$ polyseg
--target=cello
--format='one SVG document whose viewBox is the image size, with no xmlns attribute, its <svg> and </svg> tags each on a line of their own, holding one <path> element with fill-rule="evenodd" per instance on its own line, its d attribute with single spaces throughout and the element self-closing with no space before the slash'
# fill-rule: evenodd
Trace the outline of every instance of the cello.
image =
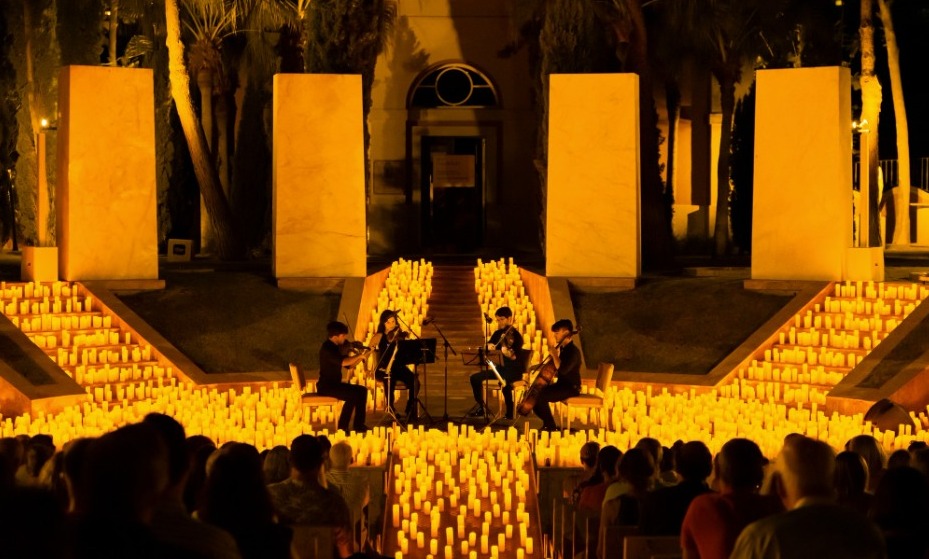
<svg viewBox="0 0 929 559">
<path fill-rule="evenodd" d="M 532 411 L 543 388 L 551 385 L 557 375 L 557 368 L 554 364 L 554 359 L 551 353 L 539 367 L 537 375 L 525 393 L 517 408 L 517 413 L 522 416 L 526 416 Z M 564 338 L 556 345 L 553 351 L 560 350 L 564 344 L 580 331 L 580 327 L 576 330 L 571 331 L 571 335 Z"/>
</svg>

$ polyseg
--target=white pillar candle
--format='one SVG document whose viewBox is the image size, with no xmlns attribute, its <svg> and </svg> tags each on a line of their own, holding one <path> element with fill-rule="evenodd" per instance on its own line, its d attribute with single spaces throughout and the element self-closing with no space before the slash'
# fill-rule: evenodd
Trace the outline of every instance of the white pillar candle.
<svg viewBox="0 0 929 559">
<path fill-rule="evenodd" d="M 400 524 L 400 508 L 399 504 L 394 504 L 392 508 L 393 512 L 392 524 L 394 528 L 399 528 Z"/>
</svg>

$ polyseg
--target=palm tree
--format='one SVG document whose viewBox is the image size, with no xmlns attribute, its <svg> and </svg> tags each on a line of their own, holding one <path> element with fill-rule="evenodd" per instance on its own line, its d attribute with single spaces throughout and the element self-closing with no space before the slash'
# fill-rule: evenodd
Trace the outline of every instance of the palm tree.
<svg viewBox="0 0 929 559">
<path fill-rule="evenodd" d="M 172 96 L 175 102 L 181 124 L 188 146 L 202 197 L 215 233 L 215 248 L 218 256 L 222 259 L 233 259 L 241 256 L 242 248 L 237 232 L 233 226 L 232 215 L 216 170 L 209 156 L 209 149 L 202 129 L 197 121 L 189 93 L 189 76 L 184 59 L 183 44 L 181 40 L 181 28 L 177 0 L 165 0 L 166 26 L 166 43 L 169 53 L 169 70 Z"/>
<path fill-rule="evenodd" d="M 872 21 L 873 7 L 872 0 L 861 0 L 859 34 L 860 38 L 861 68 L 860 80 L 862 95 L 862 109 L 860 122 L 867 121 L 869 129 L 866 151 L 862 150 L 860 158 L 867 161 L 869 192 L 861 194 L 867 198 L 862 202 L 867 205 L 868 224 L 866 234 L 858 236 L 865 239 L 864 247 L 880 247 L 881 243 L 878 203 L 880 194 L 878 182 L 878 131 L 880 108 L 882 97 L 881 87 L 874 70 L 875 55 L 874 44 L 874 29 Z"/>
<path fill-rule="evenodd" d="M 896 130 L 898 173 L 898 184 L 894 191 L 894 225 L 892 245 L 910 245 L 910 235 L 909 212 L 911 182 L 908 126 L 901 77 L 898 48 L 891 13 L 891 0 L 878 0 L 879 11 L 883 28 L 888 59 L 888 64 Z"/>
</svg>

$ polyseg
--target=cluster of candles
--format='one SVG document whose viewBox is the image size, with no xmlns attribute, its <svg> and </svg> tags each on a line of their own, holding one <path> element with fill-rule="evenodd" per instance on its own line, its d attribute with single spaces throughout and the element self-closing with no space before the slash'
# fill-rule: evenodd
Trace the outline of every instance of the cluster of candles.
<svg viewBox="0 0 929 559">
<path fill-rule="evenodd" d="M 172 368 L 159 362 L 150 345 L 141 340 L 133 340 L 131 333 L 123 331 L 108 309 L 96 303 L 80 284 L 57 281 L 49 284 L 34 283 L 16 284 L 0 283 L 0 310 L 62 369 L 87 390 L 90 397 L 97 402 L 121 402 L 128 399 L 146 398 L 153 382 L 174 379 Z"/>
<path fill-rule="evenodd" d="M 534 557 L 541 552 L 537 534 L 530 532 L 530 527 L 538 527 L 540 523 L 529 521 L 538 514 L 532 494 L 531 451 L 526 442 L 519 440 L 515 429 L 497 432 L 478 432 L 468 426 L 450 426 L 447 432 L 406 429 L 395 439 L 393 468 L 388 472 L 388 530 L 385 536 L 385 551 L 397 559 L 405 557 L 464 558 Z"/>
<path fill-rule="evenodd" d="M 359 333 L 366 345 L 371 346 L 371 340 L 375 334 L 382 312 L 389 309 L 398 312 L 403 321 L 401 325 L 404 329 L 409 328 L 416 337 L 422 334 L 422 323 L 428 312 L 428 300 L 432 292 L 433 264 L 423 259 L 412 261 L 401 258 L 391 264 L 384 285 L 379 294 L 376 305 L 371 311 L 366 333 Z M 375 365 L 376 356 L 372 354 L 365 363 L 361 363 L 352 370 L 348 381 L 368 388 L 369 395 L 367 407 L 371 410 L 384 406 L 384 395 L 375 390 L 376 379 L 367 371 Z"/>
<path fill-rule="evenodd" d="M 534 306 L 527 295 L 518 267 L 510 257 L 507 262 L 502 258 L 496 261 L 484 262 L 478 258 L 474 273 L 474 286 L 482 313 L 493 316 L 497 308 L 507 305 L 513 312 L 513 324 L 524 338 L 524 348 L 533 350 L 532 362 L 537 362 L 548 355 L 548 346 L 543 337 L 543 329 L 538 328 Z"/>
<path fill-rule="evenodd" d="M 738 371 L 736 381 L 720 388 L 722 396 L 773 402 L 825 404 L 827 393 L 857 365 L 929 295 L 929 288 L 916 284 L 857 282 L 835 283 L 833 292 L 807 310 L 797 314 L 778 332 L 776 342 L 769 347 L 759 349 L 756 357 L 747 367 Z"/>
</svg>

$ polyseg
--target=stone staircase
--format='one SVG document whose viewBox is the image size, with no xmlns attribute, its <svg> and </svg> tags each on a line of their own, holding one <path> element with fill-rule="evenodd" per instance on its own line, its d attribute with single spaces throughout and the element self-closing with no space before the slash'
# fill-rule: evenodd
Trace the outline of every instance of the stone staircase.
<svg viewBox="0 0 929 559">
<path fill-rule="evenodd" d="M 474 404 L 469 382 L 470 375 L 479 369 L 475 366 L 467 366 L 462 363 L 461 351 L 481 346 L 484 336 L 484 322 L 474 289 L 474 270 L 472 266 L 435 266 L 432 281 L 432 292 L 428 302 L 430 315 L 434 317 L 436 326 L 444 333 L 452 347 L 459 355 L 448 354 L 448 412 L 450 417 L 459 417 Z M 428 366 L 426 382 L 430 412 L 434 414 L 444 408 L 445 367 L 443 341 L 434 327 L 427 325 L 423 330 L 423 337 L 437 337 L 437 362 Z"/>
<path fill-rule="evenodd" d="M 833 284 L 831 291 L 824 293 L 783 326 L 772 343 L 758 349 L 751 363 L 738 371 L 736 381 L 720 388 L 722 395 L 775 403 L 825 405 L 827 393 L 850 372 L 929 295 L 929 288 L 918 284 L 845 282 Z"/>
</svg>

